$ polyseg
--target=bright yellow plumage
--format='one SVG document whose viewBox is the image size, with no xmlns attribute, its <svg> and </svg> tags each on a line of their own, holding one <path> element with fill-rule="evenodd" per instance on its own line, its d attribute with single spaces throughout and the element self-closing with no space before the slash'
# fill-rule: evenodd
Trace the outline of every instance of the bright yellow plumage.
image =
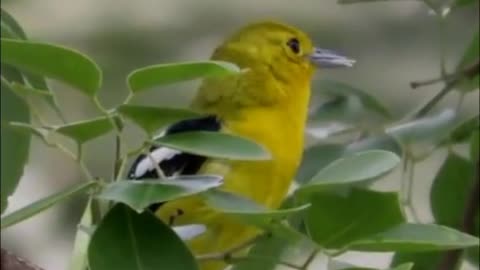
<svg viewBox="0 0 480 270">
<path fill-rule="evenodd" d="M 276 22 L 262 22 L 246 26 L 228 39 L 214 51 L 212 59 L 236 63 L 245 72 L 227 77 L 206 79 L 201 86 L 192 105 L 198 111 L 216 115 L 223 124 L 222 132 L 228 132 L 248 138 L 266 147 L 272 155 L 272 159 L 267 161 L 243 161 L 209 160 L 201 167 L 201 173 L 224 175 L 223 190 L 242 195 L 270 208 L 279 207 L 287 192 L 300 162 L 303 148 L 303 138 L 310 92 L 310 82 L 315 66 L 313 55 L 316 51 L 307 35 L 291 26 Z M 180 208 L 184 213 L 175 219 L 175 225 L 198 224 L 205 224 L 208 230 L 187 243 L 196 255 L 222 251 L 245 241 L 257 234 L 257 229 L 241 224 L 211 209 L 205 204 L 200 196 L 192 196 L 169 202 L 158 209 L 157 213 L 166 223 Z M 221 262 L 204 262 L 201 270 L 214 270 L 221 269 L 226 265 Z M 326 58 L 322 58 L 315 63 L 321 65 Z"/>
</svg>

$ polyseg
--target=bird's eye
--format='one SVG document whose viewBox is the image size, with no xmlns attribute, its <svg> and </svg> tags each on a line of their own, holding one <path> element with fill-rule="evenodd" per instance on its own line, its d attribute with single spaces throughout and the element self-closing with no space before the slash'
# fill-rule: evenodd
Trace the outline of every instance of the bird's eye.
<svg viewBox="0 0 480 270">
<path fill-rule="evenodd" d="M 296 54 L 300 53 L 300 44 L 298 39 L 296 38 L 292 38 L 288 40 L 287 44 L 292 51 Z"/>
</svg>

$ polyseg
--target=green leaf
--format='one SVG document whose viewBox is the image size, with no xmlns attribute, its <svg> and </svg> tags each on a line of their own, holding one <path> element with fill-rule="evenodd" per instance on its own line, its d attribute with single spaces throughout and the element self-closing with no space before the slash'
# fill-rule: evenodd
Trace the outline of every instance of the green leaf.
<svg viewBox="0 0 480 270">
<path fill-rule="evenodd" d="M 9 128 L 5 128 L 2 124 L 1 133 L 1 183 L 0 193 L 1 203 L 1 213 L 7 208 L 8 202 L 8 197 L 14 192 L 23 173 L 24 167 L 28 158 L 30 142 L 30 134 L 26 133 L 19 133 Z M 1 123 L 8 123 L 15 121 L 28 123 L 30 120 L 30 115 L 29 110 L 26 104 L 8 88 L 9 86 L 2 79 L 1 84 Z M 15 76 L 16 72 L 12 71 L 12 75 L 3 73 L 6 71 L 2 69 L 2 76 Z"/>
<path fill-rule="evenodd" d="M 312 239 L 325 248 L 332 248 L 337 249 L 345 247 L 355 241 L 383 231 L 391 227 L 404 222 L 404 218 L 397 193 L 391 192 L 378 192 L 353 188 L 348 194 L 343 194 L 331 192 L 324 192 L 313 194 L 310 199 L 312 206 L 307 210 L 306 221 L 307 229 Z"/>
<path fill-rule="evenodd" d="M 236 65 L 226 62 L 218 61 L 201 61 L 199 62 L 173 63 L 154 65 L 138 69 L 129 74 L 127 81 L 132 92 L 138 92 L 150 89 L 155 86 L 170 84 L 205 77 L 222 76 L 239 73 L 240 71 Z"/>
<path fill-rule="evenodd" d="M 24 41 L 1 38 L 1 61 L 17 68 L 63 81 L 77 88 L 89 96 L 95 95 L 101 84 L 101 72 L 98 66 L 90 59 L 84 55 L 74 50 L 67 48 L 49 44 L 28 41 Z"/>
<path fill-rule="evenodd" d="M 462 143 L 470 139 L 472 132 L 479 130 L 480 126 L 480 115 L 476 115 L 464 121 L 455 127 L 455 129 L 451 132 L 450 136 L 449 141 L 453 143 Z"/>
<path fill-rule="evenodd" d="M 338 82 L 329 80 L 321 80 L 319 83 L 318 88 L 323 92 L 336 96 L 342 96 L 344 97 L 353 96 L 358 98 L 364 107 L 384 117 L 389 118 L 391 115 L 387 108 L 372 96 L 369 95 L 361 90 L 358 89 L 343 83 Z"/>
<path fill-rule="evenodd" d="M 166 225 L 148 211 L 139 214 L 122 204 L 117 204 L 109 211 L 93 234 L 88 250 L 88 259 L 90 270 L 153 270 L 164 269 L 187 270 L 199 270 L 198 266 L 194 258 L 180 238 Z"/>
<path fill-rule="evenodd" d="M 471 161 L 475 162 L 478 161 L 479 157 L 480 144 L 479 139 L 480 141 L 480 131 L 478 130 L 477 130 L 473 132 L 470 139 L 470 157 Z"/>
<path fill-rule="evenodd" d="M 414 264 L 412 270 L 437 270 L 443 256 L 442 252 L 435 251 L 437 252 L 419 252 L 415 253 L 409 252 L 396 253 L 392 260 L 391 265 L 395 265 L 406 262 L 413 262 Z"/>
<path fill-rule="evenodd" d="M 92 227 L 93 223 L 92 206 L 91 204 L 92 200 L 91 197 L 88 201 L 83 214 L 81 218 L 80 222 L 77 227 L 78 227 L 75 237 L 74 245 L 72 254 L 68 270 L 86 270 L 88 265 L 87 258 L 87 253 L 88 245 L 90 241 L 90 235 L 81 229 L 84 228 Z"/>
<path fill-rule="evenodd" d="M 169 125 L 185 119 L 196 118 L 200 117 L 201 115 L 195 112 L 189 110 L 183 109 L 170 108 L 150 107 L 146 106 L 126 105 L 122 105 L 117 109 L 120 113 L 131 120 L 151 135 L 159 129 L 163 128 Z"/>
<path fill-rule="evenodd" d="M 23 40 L 27 39 L 26 35 L 20 25 L 16 21 L 9 13 L 2 9 L 1 10 L 1 38 L 8 38 L 19 39 Z M 30 72 L 23 71 L 22 74 L 25 80 L 25 83 L 27 83 L 34 88 L 38 89 L 41 91 L 49 92 L 49 89 L 44 77 Z M 48 100 L 49 104 L 54 107 L 57 112 L 59 112 L 58 106 L 56 102 L 55 97 L 52 95 Z"/>
<path fill-rule="evenodd" d="M 456 0 L 454 4 L 455 7 L 462 7 L 473 4 L 474 3 L 478 2 L 478 0 Z"/>
<path fill-rule="evenodd" d="M 175 149 L 180 151 L 198 155 L 219 158 L 223 158 L 233 160 L 265 160 L 270 159 L 270 155 L 264 147 L 248 139 L 230 134 L 218 132 L 213 132 L 199 131 L 197 132 L 186 132 L 164 136 L 155 140 L 155 144 Z"/>
<path fill-rule="evenodd" d="M 448 109 L 435 116 L 427 117 L 391 127 L 386 130 L 386 133 L 392 136 L 405 144 L 419 143 L 428 142 L 434 144 L 446 138 L 454 126 L 456 118 L 455 111 Z"/>
<path fill-rule="evenodd" d="M 176 178 L 167 180 L 152 179 L 129 181 L 127 180 L 114 182 L 107 185 L 98 196 L 100 198 L 125 203 L 139 213 L 152 204 L 163 202 L 190 195 L 206 191 L 206 190 L 220 186 L 223 182 L 220 176 L 196 175 L 194 176 L 180 176 Z"/>
<path fill-rule="evenodd" d="M 398 142 L 390 136 L 383 134 L 381 135 L 371 136 L 361 140 L 352 143 L 346 146 L 341 144 L 321 144 L 310 147 L 304 152 L 301 164 L 296 177 L 297 182 L 304 184 L 311 180 L 316 173 L 337 159 L 356 153 L 369 150 L 383 150 L 395 153 L 399 156 L 402 156 L 402 149 Z"/>
<path fill-rule="evenodd" d="M 62 126 L 55 127 L 54 131 L 59 133 L 72 139 L 78 143 L 81 144 L 105 134 L 111 131 L 113 127 L 110 119 L 106 117 L 99 117 L 101 118 L 92 119 L 70 123 Z"/>
<path fill-rule="evenodd" d="M 391 152 L 380 150 L 371 150 L 357 153 L 346 156 L 333 162 L 318 172 L 309 183 L 299 188 L 298 192 L 307 192 L 317 191 L 327 187 L 342 185 L 347 185 L 363 181 L 370 180 L 383 175 L 390 171 L 400 162 L 400 158 L 395 154 Z"/>
<path fill-rule="evenodd" d="M 461 225 L 463 218 L 463 209 L 464 209 L 472 187 L 473 187 L 475 179 L 474 176 L 474 164 L 470 161 L 452 152 L 447 157 L 434 179 L 430 196 L 432 212 L 435 219 L 436 223 L 443 225 L 454 227 Z"/>
<path fill-rule="evenodd" d="M 469 191 L 473 183 L 473 174 L 474 166 L 472 162 L 452 152 L 451 152 L 443 163 L 436 176 L 433 182 L 430 195 L 432 212 L 437 223 L 448 226 L 457 227 L 462 223 L 463 215 L 463 211 L 468 197 Z M 411 261 L 415 263 L 414 270 L 433 270 L 437 269 L 440 262 L 444 255 L 440 252 L 423 252 L 421 253 L 397 253 L 394 258 L 393 262 L 396 263 Z"/>
<path fill-rule="evenodd" d="M 249 199 L 224 191 L 214 190 L 203 194 L 206 198 L 209 205 L 213 208 L 219 211 L 235 217 L 245 222 L 261 226 L 266 226 L 271 224 L 272 220 L 280 220 L 285 218 L 289 215 L 306 210 L 311 204 L 307 204 L 293 208 L 283 209 L 268 209 L 260 205 Z"/>
<path fill-rule="evenodd" d="M 378 135 L 373 135 L 361 140 L 356 141 L 346 146 L 346 150 L 345 153 L 356 153 L 361 151 L 372 150 L 381 150 L 388 151 L 394 153 L 398 156 L 403 156 L 403 150 L 401 146 L 397 140 L 391 136 L 384 134 L 380 134 Z"/>
<path fill-rule="evenodd" d="M 232 270 L 272 270 L 276 269 L 278 263 L 276 260 L 280 259 L 283 253 L 285 253 L 288 248 L 288 242 L 281 238 L 274 237 L 270 237 L 260 241 L 251 248 L 247 256 L 251 258 L 234 265 Z M 257 258 L 264 258 L 263 260 Z"/>
<path fill-rule="evenodd" d="M 10 85 L 10 89 L 19 96 L 23 98 L 31 96 L 34 96 L 44 98 L 50 98 L 53 96 L 50 92 L 43 90 L 37 89 L 30 87 L 14 82 L 13 81 Z"/>
<path fill-rule="evenodd" d="M 457 67 L 457 72 L 461 72 L 465 69 L 476 63 L 478 63 L 479 59 L 480 42 L 479 41 L 479 31 L 477 30 L 472 39 L 472 40 L 465 51 L 464 54 Z M 470 78 L 464 78 L 461 83 L 456 88 L 460 90 L 466 92 L 478 89 L 479 87 L 479 78 L 478 67 L 475 72 Z"/>
<path fill-rule="evenodd" d="M 461 232 L 448 227 L 432 224 L 418 224 L 404 223 L 396 226 L 385 231 L 354 242 L 350 246 L 351 249 L 365 251 L 386 251 L 409 252 L 415 252 L 436 251 L 458 249 L 476 246 L 479 246 L 479 239 L 473 236 Z"/>
<path fill-rule="evenodd" d="M 303 155 L 302 162 L 299 169 L 298 169 L 296 178 L 297 182 L 304 184 L 311 180 L 311 179 L 317 172 L 325 167 L 334 161 L 340 158 L 344 155 L 345 150 L 345 146 L 340 144 L 320 144 L 311 147 L 306 150 Z"/>
<path fill-rule="evenodd" d="M 397 266 L 392 269 L 393 270 L 411 270 L 413 268 L 414 264 L 415 263 L 408 262 L 410 263 L 405 263 Z"/>
<path fill-rule="evenodd" d="M 22 28 L 14 18 L 7 12 L 2 8 L 0 9 L 1 27 L 2 31 L 1 33 L 1 37 L 11 37 L 21 39 L 25 39 L 27 38 L 25 33 Z"/>
<path fill-rule="evenodd" d="M 4 229 L 8 227 L 24 220 L 47 209 L 56 204 L 72 198 L 73 196 L 84 193 L 94 188 L 96 188 L 98 183 L 93 181 L 91 182 L 85 182 L 74 185 L 64 190 L 37 201 L 22 208 L 1 218 L 1 228 Z"/>
</svg>

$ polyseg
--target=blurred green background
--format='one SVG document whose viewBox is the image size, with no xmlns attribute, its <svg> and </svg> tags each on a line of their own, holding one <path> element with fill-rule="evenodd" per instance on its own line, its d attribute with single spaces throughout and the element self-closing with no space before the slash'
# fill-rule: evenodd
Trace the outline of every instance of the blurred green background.
<svg viewBox="0 0 480 270">
<path fill-rule="evenodd" d="M 92 57 L 102 68 L 105 77 L 100 99 L 109 107 L 122 101 L 127 93 L 125 77 L 133 69 L 152 64 L 177 61 L 206 59 L 223 37 L 245 24 L 257 20 L 276 19 L 295 25 L 310 34 L 318 46 L 343 52 L 357 60 L 357 64 L 353 69 L 321 71 L 315 77 L 343 81 L 375 96 L 390 108 L 396 119 L 400 118 L 439 90 L 439 85 L 413 90 L 408 86 L 410 81 L 437 77 L 439 73 L 440 49 L 443 42 L 448 70 L 452 71 L 478 27 L 479 16 L 476 7 L 454 10 L 446 22 L 442 40 L 437 20 L 420 1 L 384 1 L 366 4 L 340 5 L 333 0 L 262 0 L 225 1 L 217 0 L 147 0 L 129 1 L 125 0 L 81 1 L 43 0 L 2 0 L 2 6 L 20 22 L 31 39 L 59 44 L 76 49 Z M 51 209 L 3 232 L 1 246 L 28 258 L 49 270 L 61 270 L 66 268 L 76 227 L 83 205 L 81 200 Z M 34 138 L 29 163 L 19 187 L 10 201 L 9 212 L 79 180 L 80 174 L 75 164 L 56 151 L 48 148 Z M 86 98 L 62 84 L 50 82 L 69 121 L 85 119 L 99 114 Z M 198 83 L 193 81 L 140 95 L 134 102 L 157 105 L 186 106 Z M 105 136 L 88 144 L 86 150 L 86 162 L 98 176 L 107 177 L 112 165 L 113 141 L 112 136 Z M 415 201 L 426 222 L 430 220 L 426 192 L 434 175 L 444 156 L 441 151 L 418 166 Z M 466 117 L 478 111 L 478 90 L 467 96 L 460 113 Z M 384 254 L 368 256 L 369 266 L 386 267 L 389 257 Z M 452 92 L 438 108 L 454 106 L 459 95 Z M 132 146 L 141 141 L 140 132 L 131 128 L 129 135 Z M 358 254 L 346 254 L 352 261 L 365 263 L 366 257 Z M 53 122 L 59 121 L 51 116 Z"/>
</svg>

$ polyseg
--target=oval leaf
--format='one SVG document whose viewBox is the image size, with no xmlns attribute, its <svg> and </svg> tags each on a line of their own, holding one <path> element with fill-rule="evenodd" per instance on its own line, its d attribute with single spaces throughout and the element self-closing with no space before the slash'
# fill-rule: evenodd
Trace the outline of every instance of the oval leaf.
<svg viewBox="0 0 480 270">
<path fill-rule="evenodd" d="M 386 133 L 394 137 L 403 143 L 407 144 L 414 143 L 429 142 L 434 144 L 447 137 L 450 132 L 454 127 L 456 115 L 453 110 L 448 109 L 435 116 L 427 117 L 402 124 L 391 127 L 386 130 Z"/>
<path fill-rule="evenodd" d="M 80 144 L 110 132 L 113 128 L 110 118 L 104 117 L 100 118 L 87 120 L 71 123 L 66 125 L 60 126 L 55 127 L 54 131 L 57 132 L 74 140 Z"/>
<path fill-rule="evenodd" d="M 8 197 L 14 192 L 23 173 L 24 167 L 28 158 L 30 142 L 30 134 L 17 132 L 9 128 L 3 127 L 4 123 L 8 123 L 15 121 L 28 123 L 30 120 L 30 114 L 29 109 L 23 100 L 18 97 L 11 91 L 6 88 L 10 87 L 2 79 L 1 84 L 1 120 L 2 124 L 1 133 L 1 176 L 0 180 L 1 186 L 0 190 L 1 196 L 1 213 L 6 209 L 8 202 Z M 5 71 L 2 68 L 2 73 Z"/>
<path fill-rule="evenodd" d="M 365 108 L 375 112 L 378 114 L 388 118 L 391 116 L 387 108 L 384 106 L 377 100 L 373 97 L 358 89 L 350 86 L 346 84 L 334 81 L 328 80 L 320 80 L 318 88 L 319 86 L 320 91 L 337 96 L 344 96 L 342 97 L 354 96 L 358 98 Z"/>
<path fill-rule="evenodd" d="M 9 37 L 21 39 L 25 39 L 27 38 L 25 33 L 21 26 L 18 23 L 11 15 L 2 8 L 0 10 L 1 30 L 2 28 L 1 36 L 4 37 Z"/>
<path fill-rule="evenodd" d="M 138 180 L 132 181 L 130 180 L 114 182 L 106 186 L 98 196 L 100 198 L 125 203 L 138 212 L 142 212 L 144 209 L 153 204 L 163 202 L 198 193 L 220 186 L 222 183 L 222 178 L 217 176 L 197 175 L 195 176 L 180 176 L 177 178 L 165 180 L 156 179 Z"/>
<path fill-rule="evenodd" d="M 128 76 L 127 81 L 132 92 L 137 92 L 150 89 L 155 86 L 170 84 L 178 82 L 191 80 L 203 77 L 223 76 L 240 72 L 239 68 L 235 65 L 227 62 L 217 61 L 202 61 L 198 62 L 172 63 L 155 65 L 135 70 Z"/>
<path fill-rule="evenodd" d="M 204 156 L 234 160 L 265 160 L 270 158 L 270 154 L 263 147 L 248 139 L 230 134 L 215 132 L 197 131 L 199 132 L 187 132 L 174 134 L 161 137 L 155 140 L 155 144 L 167 147 L 185 152 Z"/>
<path fill-rule="evenodd" d="M 480 115 L 476 115 L 464 121 L 457 126 L 455 128 L 451 133 L 450 136 L 450 142 L 455 143 L 462 143 L 468 140 L 469 139 L 472 132 L 476 131 L 480 129 Z"/>
<path fill-rule="evenodd" d="M 163 223 L 151 213 L 147 211 L 141 214 L 138 214 L 123 204 L 117 204 L 108 212 L 95 231 L 91 239 L 88 251 L 88 259 L 90 270 L 143 270 L 164 269 L 187 270 L 195 270 L 199 269 L 195 259 L 182 241 L 168 226 Z"/>
<path fill-rule="evenodd" d="M 283 209 L 275 209 L 277 210 L 268 209 L 263 206 L 258 204 L 253 201 L 235 194 L 219 190 L 215 190 L 203 194 L 206 198 L 209 205 L 215 209 L 226 214 L 237 217 L 246 222 L 261 225 L 268 225 L 273 220 L 280 220 L 285 218 L 289 215 L 305 210 L 311 205 L 307 204 L 293 208 Z"/>
<path fill-rule="evenodd" d="M 179 121 L 192 118 L 196 118 L 201 115 L 190 110 L 182 109 L 170 108 L 150 107 L 146 106 L 126 105 L 122 105 L 117 109 L 120 113 L 131 120 L 138 125 L 143 129 L 149 134 L 153 133 L 159 129 Z"/>
<path fill-rule="evenodd" d="M 398 225 L 386 231 L 355 242 L 350 245 L 351 249 L 365 251 L 385 251 L 408 252 L 419 252 L 443 250 L 448 250 L 465 248 L 479 245 L 479 239 L 473 236 L 461 232 L 448 227 L 432 224 L 413 224 L 407 223 Z"/>
<path fill-rule="evenodd" d="M 450 153 L 435 177 L 432 185 L 430 197 L 431 203 L 432 213 L 435 218 L 436 223 L 443 225 L 455 227 L 462 223 L 464 213 L 459 209 L 464 209 L 470 193 L 470 191 L 474 186 L 475 179 L 474 174 L 475 167 L 472 162 L 454 153 Z"/>
<path fill-rule="evenodd" d="M 326 248 L 341 249 L 356 241 L 366 237 L 386 230 L 398 224 L 405 222 L 397 193 L 391 192 L 380 192 L 365 190 L 354 188 L 347 195 L 343 194 L 331 192 L 323 192 L 312 194 L 309 200 L 313 205 L 307 210 L 305 222 L 310 236 L 320 245 Z"/>
<path fill-rule="evenodd" d="M 390 171 L 400 162 L 400 158 L 395 154 L 391 152 L 380 150 L 371 150 L 358 153 L 355 153 L 335 161 L 318 172 L 309 183 L 299 188 L 299 192 L 320 190 L 325 187 L 349 184 L 369 180 L 381 176 Z"/>
<path fill-rule="evenodd" d="M 90 59 L 84 55 L 74 50 L 67 48 L 49 44 L 1 38 L 1 61 L 12 66 L 42 75 L 63 81 L 77 88 L 89 96 L 93 96 L 100 87 L 101 83 L 101 72 L 98 66 Z"/>
<path fill-rule="evenodd" d="M 12 213 L 2 217 L 1 222 L 1 228 L 3 229 L 22 221 L 32 216 L 45 210 L 58 203 L 69 199 L 78 194 L 84 193 L 96 187 L 98 183 L 96 182 L 87 182 L 83 183 L 77 184 L 58 193 L 49 196 L 31 204 L 24 207 Z"/>
</svg>

